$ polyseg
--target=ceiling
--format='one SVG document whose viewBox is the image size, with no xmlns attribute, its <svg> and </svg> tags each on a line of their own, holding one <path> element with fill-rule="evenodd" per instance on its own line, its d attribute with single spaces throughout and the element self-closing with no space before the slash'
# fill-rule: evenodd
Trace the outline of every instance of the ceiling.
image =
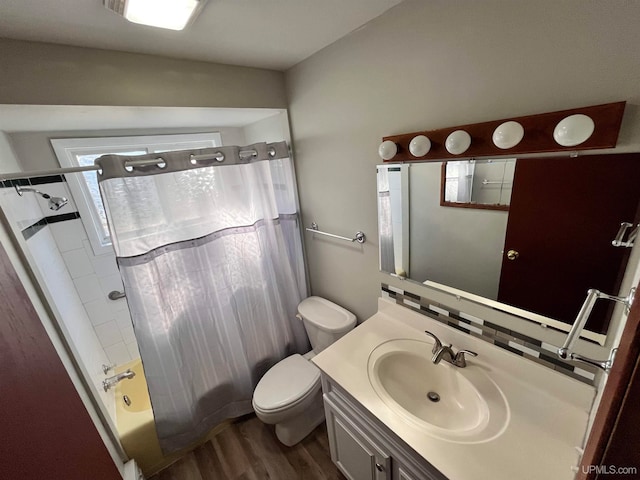
<svg viewBox="0 0 640 480">
<path fill-rule="evenodd" d="M 106 9 L 102 0 L 0 0 L 0 37 L 159 55 L 220 63 L 284 70 L 289 68 L 380 15 L 403 0 L 210 0 L 194 23 L 185 30 L 177 32 L 134 24 Z"/>
<path fill-rule="evenodd" d="M 202 108 L 170 107 L 63 106 L 29 105 L 0 105 L 0 131 L 10 132 L 31 131 L 99 130 L 138 128 L 175 128 L 198 127 L 242 127 L 278 114 L 283 110 L 271 109 Z"/>
</svg>

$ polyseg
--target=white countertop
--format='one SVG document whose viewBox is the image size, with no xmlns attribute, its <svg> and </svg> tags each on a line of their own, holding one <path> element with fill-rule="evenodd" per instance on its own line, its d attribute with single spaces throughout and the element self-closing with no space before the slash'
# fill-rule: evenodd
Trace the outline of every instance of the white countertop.
<svg viewBox="0 0 640 480">
<path fill-rule="evenodd" d="M 413 312 L 386 299 L 380 299 L 378 312 L 341 339 L 313 358 L 313 362 L 416 452 L 451 480 L 571 480 L 575 474 L 570 468 L 577 464 L 579 458 L 575 447 L 582 445 L 595 390 L 590 386 L 459 331 L 426 316 Z M 382 343 L 392 339 L 416 339 L 430 341 L 423 330 L 430 330 L 445 343 L 452 343 L 455 350 L 468 349 L 478 353 L 478 357 L 467 359 L 469 368 L 483 368 L 500 388 L 507 399 L 511 412 L 510 420 L 506 429 L 499 437 L 484 443 L 456 443 L 435 438 L 388 407 L 375 392 L 368 378 L 368 359 L 372 350 Z"/>
</svg>

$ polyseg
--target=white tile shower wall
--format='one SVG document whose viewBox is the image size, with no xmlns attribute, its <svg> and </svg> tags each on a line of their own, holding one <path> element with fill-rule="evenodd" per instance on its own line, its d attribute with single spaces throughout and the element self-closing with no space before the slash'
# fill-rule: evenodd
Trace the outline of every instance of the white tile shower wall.
<svg viewBox="0 0 640 480">
<path fill-rule="evenodd" d="M 79 357 L 90 376 L 95 389 L 99 394 L 111 418 L 115 423 L 115 402 L 112 392 L 105 393 L 101 385 L 104 375 L 100 368 L 102 364 L 109 362 L 107 354 L 100 342 L 78 295 L 71 277 L 62 257 L 57 248 L 49 227 L 47 225 L 27 240 L 27 245 L 45 284 L 44 286 L 48 291 L 52 299 L 70 338 L 68 338 L 76 350 Z"/>
<path fill-rule="evenodd" d="M 108 357 L 110 363 L 118 365 L 139 358 L 139 354 L 131 320 L 125 299 L 109 300 L 108 295 L 112 290 L 122 291 L 123 287 L 117 266 L 114 253 L 95 256 L 80 218 L 52 224 L 52 232 L 56 243 L 61 252 L 76 289 L 98 338 Z"/>
<path fill-rule="evenodd" d="M 111 290 L 122 290 L 122 284 L 117 267 L 114 253 L 95 257 L 80 219 L 69 219 L 58 221 L 52 216 L 70 214 L 77 211 L 65 181 L 39 185 L 35 187 L 53 196 L 65 196 L 70 202 L 60 211 L 53 211 L 48 208 L 46 201 L 39 201 L 34 194 L 17 195 L 15 189 L 10 187 L 0 188 L 0 204 L 11 213 L 10 218 L 22 231 L 47 216 L 50 223 L 41 226 L 37 233 L 27 239 L 27 247 L 36 264 L 31 266 L 38 270 L 57 310 L 75 348 L 94 385 L 103 399 L 111 417 L 115 420 L 115 407 L 112 393 L 104 394 L 101 383 L 104 378 L 102 364 L 121 364 L 140 357 L 125 299 L 110 301 L 107 296 Z"/>
</svg>

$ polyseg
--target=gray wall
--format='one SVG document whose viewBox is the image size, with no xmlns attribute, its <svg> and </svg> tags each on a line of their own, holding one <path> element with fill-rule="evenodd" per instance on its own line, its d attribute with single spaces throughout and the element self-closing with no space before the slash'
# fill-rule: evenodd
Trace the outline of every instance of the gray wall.
<svg viewBox="0 0 640 480">
<path fill-rule="evenodd" d="M 0 39 L 0 104 L 170 106 L 286 108 L 283 73 L 269 70 L 174 59 L 155 56 L 5 39 Z"/>
<path fill-rule="evenodd" d="M 219 132 L 225 145 L 245 145 L 244 132 L 242 128 L 227 128 L 211 127 L 209 128 L 191 128 L 104 130 L 72 131 L 37 132 L 15 132 L 6 134 L 21 167 L 19 171 L 29 171 L 61 168 L 51 144 L 49 139 L 60 138 L 74 138 L 97 137 L 125 136 L 173 134 Z"/>
<path fill-rule="evenodd" d="M 410 278 L 422 282 L 429 280 L 480 295 L 492 299 L 497 299 L 504 241 L 508 216 L 508 212 L 502 211 L 447 207 L 440 206 L 441 162 L 413 164 L 409 169 L 410 213 Z"/>
<path fill-rule="evenodd" d="M 427 295 L 427 289 L 378 273 L 376 190 L 377 149 L 382 136 L 625 100 L 628 104 L 619 143 L 623 150 L 640 150 L 640 48 L 640 31 L 636 25 L 640 14 L 640 2 L 603 2 L 596 0 L 540 0 L 536 1 L 472 0 L 406 0 L 366 26 L 317 53 L 286 72 L 286 82 L 304 224 L 315 221 L 326 230 L 347 236 L 363 229 L 369 241 L 362 247 L 305 236 L 312 290 L 349 308 L 362 320 L 375 312 L 381 280 Z"/>
</svg>

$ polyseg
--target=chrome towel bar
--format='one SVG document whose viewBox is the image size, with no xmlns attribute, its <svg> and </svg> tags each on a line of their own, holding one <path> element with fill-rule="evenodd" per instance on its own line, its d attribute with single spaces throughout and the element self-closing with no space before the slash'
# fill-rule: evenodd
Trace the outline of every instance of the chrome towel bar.
<svg viewBox="0 0 640 480">
<path fill-rule="evenodd" d="M 614 361 L 617 348 L 612 349 L 608 360 L 600 361 L 588 358 L 573 352 L 573 349 L 598 299 L 604 299 L 622 303 L 625 307 L 625 312 L 628 314 L 635 295 L 636 288 L 632 288 L 626 297 L 615 296 L 606 294 L 595 289 L 588 290 L 586 299 L 581 308 L 562 347 L 558 349 L 557 354 L 560 358 L 565 359 L 578 361 L 598 367 L 608 372 L 611 368 Z"/>
<path fill-rule="evenodd" d="M 354 238 L 350 238 L 321 231 L 318 229 L 318 225 L 313 221 L 310 228 L 306 228 L 307 231 L 317 234 L 328 236 L 334 238 L 351 242 L 357 242 L 361 244 L 365 243 L 366 237 L 364 233 L 360 231 L 356 232 L 355 236 Z"/>
</svg>

